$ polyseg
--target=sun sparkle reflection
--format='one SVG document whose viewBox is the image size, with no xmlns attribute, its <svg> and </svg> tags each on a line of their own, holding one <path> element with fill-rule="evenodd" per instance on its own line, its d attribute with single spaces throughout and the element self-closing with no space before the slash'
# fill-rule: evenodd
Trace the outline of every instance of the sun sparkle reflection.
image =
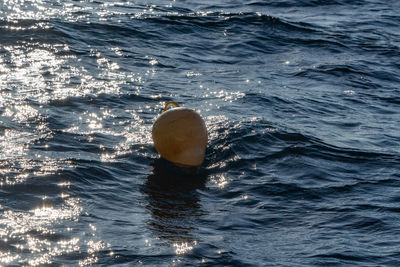
<svg viewBox="0 0 400 267">
<path fill-rule="evenodd" d="M 21 257 L 18 255 L 12 255 L 11 252 L 7 251 L 7 252 L 0 251 L 0 263 L 4 264 L 8 264 L 13 262 L 17 260 L 17 259 Z"/>
<path fill-rule="evenodd" d="M 56 236 L 62 236 L 62 230 L 57 229 L 56 225 L 60 225 L 64 224 L 68 221 L 75 221 L 82 212 L 82 208 L 79 203 L 79 199 L 75 198 L 65 197 L 65 203 L 59 208 L 49 205 L 42 206 L 27 212 L 18 212 L 10 210 L 3 211 L 0 215 L 0 237 L 7 245 L 9 238 L 15 247 L 19 248 L 20 251 L 11 250 L 9 251 L 2 250 L 0 253 L 0 263 L 19 265 L 25 262 L 32 266 L 39 266 L 52 263 L 54 257 L 61 255 L 79 251 L 81 248 L 79 245 L 80 240 L 78 237 L 66 238 L 61 240 L 57 240 Z"/>
<path fill-rule="evenodd" d="M 216 185 L 219 189 L 223 189 L 228 183 L 228 180 L 224 174 L 218 174 L 211 177 L 210 178 L 210 183 Z"/>
<path fill-rule="evenodd" d="M 197 244 L 196 240 L 195 242 L 194 240 L 193 244 L 189 244 L 188 242 L 174 243 L 173 246 L 175 248 L 175 252 L 177 255 L 181 255 L 185 254 L 190 251 L 193 250 L 194 246 L 192 246 Z"/>
</svg>

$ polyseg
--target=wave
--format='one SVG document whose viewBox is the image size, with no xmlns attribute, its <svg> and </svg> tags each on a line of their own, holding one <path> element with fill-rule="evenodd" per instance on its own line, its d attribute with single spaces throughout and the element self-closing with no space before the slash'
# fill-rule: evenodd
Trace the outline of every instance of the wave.
<svg viewBox="0 0 400 267">
<path fill-rule="evenodd" d="M 255 122 L 249 121 L 245 121 L 235 124 L 222 124 L 214 128 L 217 132 L 213 134 L 219 137 L 210 141 L 207 157 L 207 163 L 208 167 L 212 173 L 229 171 L 234 169 L 238 172 L 243 169 L 250 170 L 254 164 L 259 166 L 258 175 L 267 175 L 269 168 L 280 169 L 292 169 L 296 166 L 290 166 L 290 162 L 295 159 L 296 164 L 306 164 L 308 170 L 304 175 L 310 174 L 311 177 L 336 180 L 336 177 L 347 176 L 352 173 L 349 169 L 347 175 L 345 169 L 338 169 L 338 166 L 352 166 L 356 165 L 361 166 L 365 170 L 376 168 L 385 168 L 399 164 L 400 158 L 398 154 L 384 153 L 374 151 L 362 150 L 349 147 L 340 147 L 324 142 L 318 138 L 300 133 L 277 128 L 267 121 L 260 120 Z M 295 177 L 301 174 L 302 170 L 300 168 L 298 173 L 289 173 L 289 175 Z M 308 172 L 314 169 L 316 172 L 316 176 Z"/>
<path fill-rule="evenodd" d="M 338 6 L 342 6 L 344 5 L 349 6 L 349 5 L 353 6 L 357 6 L 365 4 L 365 1 L 359 0 L 345 1 L 347 0 L 310 0 L 312 1 L 304 0 L 298 1 L 294 0 L 276 1 L 271 1 L 265 2 L 254 0 L 246 4 L 250 6 L 254 6 L 281 7 L 305 7 Z"/>
</svg>

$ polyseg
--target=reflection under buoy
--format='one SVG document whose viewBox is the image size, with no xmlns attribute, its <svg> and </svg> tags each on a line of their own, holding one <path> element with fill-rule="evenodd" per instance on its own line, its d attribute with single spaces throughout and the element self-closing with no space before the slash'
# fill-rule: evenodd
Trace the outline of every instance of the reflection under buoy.
<svg viewBox="0 0 400 267">
<path fill-rule="evenodd" d="M 197 224 L 192 221 L 204 214 L 199 203 L 199 198 L 196 189 L 205 189 L 207 175 L 202 169 L 198 170 L 189 174 L 181 171 L 177 166 L 163 159 L 157 159 L 153 164 L 153 172 L 149 175 L 147 180 L 142 189 L 147 196 L 148 202 L 146 206 L 150 212 L 151 218 L 148 222 L 149 228 L 161 239 L 166 239 L 168 243 L 181 242 L 192 242 L 197 240 L 192 236 L 192 232 Z"/>
</svg>

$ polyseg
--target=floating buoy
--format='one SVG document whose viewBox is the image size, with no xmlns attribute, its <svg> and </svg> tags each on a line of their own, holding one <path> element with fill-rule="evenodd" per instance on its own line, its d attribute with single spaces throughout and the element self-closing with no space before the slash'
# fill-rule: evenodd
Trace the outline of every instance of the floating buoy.
<svg viewBox="0 0 400 267">
<path fill-rule="evenodd" d="M 169 102 L 166 105 L 162 114 L 158 117 L 153 125 L 152 132 L 152 136 L 155 148 L 162 158 L 182 167 L 198 167 L 203 163 L 208 139 L 207 134 L 207 130 L 204 121 L 198 113 L 188 108 L 180 107 L 176 102 Z M 173 105 L 176 107 L 168 110 L 169 105 Z"/>
</svg>

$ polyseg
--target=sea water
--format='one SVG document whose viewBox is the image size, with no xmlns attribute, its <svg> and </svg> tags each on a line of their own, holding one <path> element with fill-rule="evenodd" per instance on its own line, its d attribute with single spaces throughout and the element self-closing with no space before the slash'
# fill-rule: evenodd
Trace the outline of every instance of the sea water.
<svg viewBox="0 0 400 267">
<path fill-rule="evenodd" d="M 399 266 L 400 262 L 400 13 L 400 2 L 393 0 L 346 0 L 200 1 L 184 0 L 144 1 L 3 0 L 0 5 L 0 264 L 6 266 L 322 266 L 333 265 L 370 266 Z M 180 172 L 159 159 L 151 140 L 151 125 L 169 100 L 198 111 L 207 123 L 209 139 L 205 163 L 199 171 L 190 175 Z"/>
</svg>

